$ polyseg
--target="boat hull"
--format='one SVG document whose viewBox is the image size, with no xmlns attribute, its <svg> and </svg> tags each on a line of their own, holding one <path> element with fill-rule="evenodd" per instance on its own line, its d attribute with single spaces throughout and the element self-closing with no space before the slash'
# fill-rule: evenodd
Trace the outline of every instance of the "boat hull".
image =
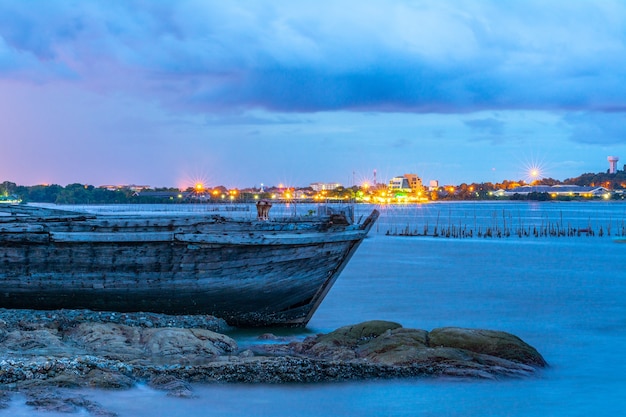
<svg viewBox="0 0 626 417">
<path fill-rule="evenodd" d="M 185 221 L 185 225 L 167 226 L 161 221 L 161 226 L 124 226 L 119 220 L 107 219 L 106 226 L 94 227 L 95 221 L 46 223 L 24 223 L 29 229 L 20 233 L 16 230 L 0 234 L 2 247 L 0 254 L 0 308 L 85 309 L 125 312 L 144 311 L 172 314 L 210 314 L 224 319 L 233 326 L 305 326 L 375 220 L 371 215 L 367 224 L 339 228 L 332 226 L 323 231 L 310 221 L 301 227 L 261 223 L 250 229 L 251 223 Z"/>
</svg>

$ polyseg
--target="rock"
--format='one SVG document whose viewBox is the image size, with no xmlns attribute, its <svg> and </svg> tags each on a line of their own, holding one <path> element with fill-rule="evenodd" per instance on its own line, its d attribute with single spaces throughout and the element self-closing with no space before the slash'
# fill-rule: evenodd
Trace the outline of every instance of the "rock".
<svg viewBox="0 0 626 417">
<path fill-rule="evenodd" d="M 51 386 L 61 388 L 79 388 L 87 386 L 87 385 L 83 376 L 72 373 L 64 373 L 56 375 L 43 379 L 33 379 L 20 382 L 20 387 L 29 389 L 35 387 L 49 387 Z"/>
<path fill-rule="evenodd" d="M 518 338 L 505 332 L 453 328 L 437 329 L 429 333 L 424 330 L 402 328 L 398 323 L 375 321 L 343 327 L 325 335 L 310 337 L 299 343 L 293 342 L 287 345 L 257 346 L 253 348 L 258 355 L 269 354 L 280 357 L 297 356 L 326 361 L 347 363 L 357 369 L 357 365 L 374 364 L 393 367 L 394 369 L 378 368 L 379 376 L 399 374 L 460 376 L 492 379 L 498 376 L 527 376 L 535 373 L 535 367 L 544 367 L 546 363 L 536 350 Z M 371 372 L 362 369 L 357 372 Z"/>
<path fill-rule="evenodd" d="M 69 413 L 76 413 L 80 409 L 71 400 L 60 397 L 54 393 L 49 391 L 35 391 L 31 390 L 27 394 L 26 404 L 35 408 L 36 410 L 52 412 Z"/>
<path fill-rule="evenodd" d="M 205 317 L 187 316 L 183 318 L 145 313 L 122 313 L 63 310 L 51 312 L 0 310 L 0 384 L 7 389 L 24 391 L 33 407 L 60 412 L 80 412 L 84 409 L 91 414 L 109 416 L 114 415 L 77 395 L 63 394 L 65 389 L 91 387 L 103 389 L 126 389 L 142 381 L 173 396 L 188 398 L 193 396 L 189 382 L 295 383 L 432 376 L 491 379 L 534 375 L 536 369 L 547 365 L 545 360 L 535 349 L 514 335 L 499 331 L 455 328 L 442 328 L 431 331 L 404 328 L 398 323 L 386 321 L 370 321 L 340 328 L 332 332 L 300 339 L 296 337 L 283 338 L 270 334 L 262 335 L 260 343 L 240 351 L 234 339 L 207 328 L 211 320 Z M 10 397 L 0 390 L 0 408 L 7 407 Z M 52 386 L 57 388 L 52 394 L 43 390 Z"/>
<path fill-rule="evenodd" d="M 199 328 L 220 332 L 230 329 L 224 320 L 208 315 L 183 315 L 175 316 L 163 314 L 138 312 L 134 313 L 122 313 L 85 310 L 54 310 L 48 311 L 42 310 L 0 309 L 0 328 L 6 328 L 16 327 L 20 322 L 24 327 L 39 326 L 47 326 L 54 322 L 59 328 L 81 322 L 100 323 L 113 323 L 124 324 L 134 327 L 166 327 Z"/>
<path fill-rule="evenodd" d="M 171 375 L 158 375 L 150 379 L 148 383 L 149 386 L 155 389 L 166 391 L 168 392 L 168 396 L 183 398 L 192 398 L 194 395 L 190 384 L 182 380 Z"/>
<path fill-rule="evenodd" d="M 149 358 L 155 356 L 172 358 L 178 361 L 185 358 L 191 360 L 204 359 L 237 351 L 237 345 L 235 341 L 227 336 L 203 329 L 161 328 L 143 328 L 111 323 L 81 323 L 66 333 L 66 337 L 71 340 L 73 344 L 79 346 L 88 352 L 116 359 L 129 361 Z"/>
<path fill-rule="evenodd" d="M 271 333 L 265 333 L 263 334 L 258 336 L 257 339 L 260 340 L 277 340 L 281 339 L 277 336 Z"/>
<path fill-rule="evenodd" d="M 68 392 L 59 390 L 55 391 L 45 390 L 31 390 L 26 393 L 27 397 L 26 405 L 32 406 L 37 410 L 61 413 L 78 413 L 80 409 L 84 409 L 91 415 L 103 417 L 114 417 L 118 414 L 107 410 L 95 402 L 88 400 L 83 396 Z"/>
<path fill-rule="evenodd" d="M 140 328 L 112 323 L 86 323 L 80 323 L 66 333 L 65 337 L 73 344 L 80 347 L 88 352 L 94 352 L 108 357 L 127 360 L 143 356 L 144 350 L 141 344 L 141 337 Z"/>
<path fill-rule="evenodd" d="M 61 339 L 57 333 L 49 330 L 34 330 L 30 331 L 26 330 L 11 330 L 13 331 L 4 332 L 1 339 L 0 347 L 3 351 L 24 353 L 26 351 L 30 351 L 31 354 L 38 353 L 43 349 L 47 348 L 54 349 L 61 349 L 63 346 Z"/>
<path fill-rule="evenodd" d="M 321 359 L 334 360 L 351 360 L 357 357 L 357 347 L 366 344 L 381 335 L 394 329 L 402 327 L 398 323 L 383 321 L 370 321 L 348 326 L 344 326 L 330 333 L 306 339 L 303 344 L 294 346 L 296 353 L 303 354 Z"/>
<path fill-rule="evenodd" d="M 146 329 L 141 332 L 141 340 L 144 346 L 144 350 L 147 354 L 160 356 L 195 357 L 205 358 L 217 356 L 235 352 L 237 349 L 237 343 L 230 337 L 207 330 L 201 329 L 159 328 L 157 329 Z"/>
<path fill-rule="evenodd" d="M 485 354 L 501 358 L 528 365 L 541 367 L 545 367 L 547 363 L 537 350 L 523 341 L 518 337 L 508 333 L 500 331 L 473 329 L 468 329 L 453 327 L 433 329 L 429 334 L 430 346 L 441 346 L 465 349 L 473 352 Z"/>
<path fill-rule="evenodd" d="M 419 351 L 422 350 L 428 346 L 428 332 L 422 330 L 399 328 L 386 331 L 386 332 L 358 347 L 356 352 L 358 357 L 367 359 L 376 363 L 383 363 L 396 365 L 414 362 Z"/>
<path fill-rule="evenodd" d="M 318 336 L 317 343 L 330 343 L 339 346 L 347 346 L 354 347 L 376 338 L 389 330 L 397 329 L 402 327 L 399 323 L 375 320 L 361 323 L 349 326 L 345 326 L 325 335 Z"/>
<path fill-rule="evenodd" d="M 117 372 L 107 371 L 99 369 L 90 370 L 85 377 L 85 384 L 91 388 L 112 389 L 129 389 L 135 385 L 134 379 Z"/>
<path fill-rule="evenodd" d="M 9 407 L 10 400 L 11 398 L 8 392 L 3 390 L 0 390 L 0 410 L 4 409 Z"/>
</svg>

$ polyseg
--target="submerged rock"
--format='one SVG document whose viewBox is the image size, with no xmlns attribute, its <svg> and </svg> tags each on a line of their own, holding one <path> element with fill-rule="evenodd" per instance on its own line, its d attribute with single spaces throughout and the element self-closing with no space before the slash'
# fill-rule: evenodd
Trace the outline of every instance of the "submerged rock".
<svg viewBox="0 0 626 417">
<path fill-rule="evenodd" d="M 25 404 L 31 406 L 36 410 L 60 413 L 76 413 L 84 409 L 91 415 L 103 417 L 116 417 L 117 413 L 106 410 L 99 404 L 93 401 L 87 399 L 82 395 L 76 395 L 75 393 L 66 391 L 34 390 L 30 390 L 26 392 L 27 399 Z"/>
<path fill-rule="evenodd" d="M 10 395 L 7 391 L 3 390 L 0 390 L 0 410 L 7 408 L 8 408 L 10 399 Z"/>
<path fill-rule="evenodd" d="M 195 396 L 189 383 L 171 375 L 157 375 L 149 380 L 148 385 L 153 388 L 158 390 L 167 391 L 169 397 L 170 396 L 184 398 L 191 398 Z"/>
</svg>

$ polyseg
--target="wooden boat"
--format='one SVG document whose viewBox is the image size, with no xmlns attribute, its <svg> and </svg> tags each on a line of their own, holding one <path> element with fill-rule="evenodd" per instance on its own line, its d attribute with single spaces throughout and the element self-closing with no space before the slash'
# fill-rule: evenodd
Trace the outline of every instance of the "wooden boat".
<svg viewBox="0 0 626 417">
<path fill-rule="evenodd" d="M 376 209 L 362 222 L 353 223 L 345 212 L 335 213 L 326 209 L 320 215 L 266 220 L 268 207 L 259 207 L 259 219 L 231 219 L 218 215 L 186 213 L 158 215 L 134 214 L 93 214 L 19 205 L 0 206 L 0 308 L 63 309 L 86 309 L 123 312 L 142 311 L 176 314 L 212 314 L 235 326 L 305 326 L 308 322 L 378 217 Z"/>
</svg>

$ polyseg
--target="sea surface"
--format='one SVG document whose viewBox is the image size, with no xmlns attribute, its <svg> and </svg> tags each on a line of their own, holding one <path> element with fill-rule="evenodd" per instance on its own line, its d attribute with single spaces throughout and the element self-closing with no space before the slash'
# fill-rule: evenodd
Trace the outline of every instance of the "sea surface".
<svg viewBox="0 0 626 417">
<path fill-rule="evenodd" d="M 513 333 L 538 349 L 551 366 L 533 377 L 520 379 L 478 380 L 424 378 L 319 384 L 259 385 L 194 385 L 195 399 L 176 399 L 142 385 L 127 391 L 82 390 L 82 394 L 122 416 L 152 417 L 247 416 L 361 416 L 626 416 L 626 244 L 616 243 L 626 219 L 626 204 L 617 202 L 456 202 L 418 205 L 377 207 L 383 212 L 378 223 L 353 258 L 305 330 L 275 330 L 279 335 L 301 337 L 372 319 L 396 321 L 407 327 L 429 330 L 445 326 L 492 329 Z M 550 225 L 560 230 L 588 229 L 596 232 L 569 236 L 512 234 L 507 237 L 478 237 L 478 229 L 539 230 Z M 436 224 L 439 230 L 456 226 L 474 230 L 473 237 L 399 236 L 401 230 L 433 231 Z M 54 413 L 35 412 L 24 404 L 25 399 L 17 395 L 8 409 L 0 410 L 0 416 L 58 416 Z M 232 334 L 241 345 L 254 342 L 257 334 L 248 331 Z M 372 207 L 358 205 L 356 216 L 365 215 Z M 286 211 L 308 209 L 304 207 L 286 207 Z"/>
</svg>

